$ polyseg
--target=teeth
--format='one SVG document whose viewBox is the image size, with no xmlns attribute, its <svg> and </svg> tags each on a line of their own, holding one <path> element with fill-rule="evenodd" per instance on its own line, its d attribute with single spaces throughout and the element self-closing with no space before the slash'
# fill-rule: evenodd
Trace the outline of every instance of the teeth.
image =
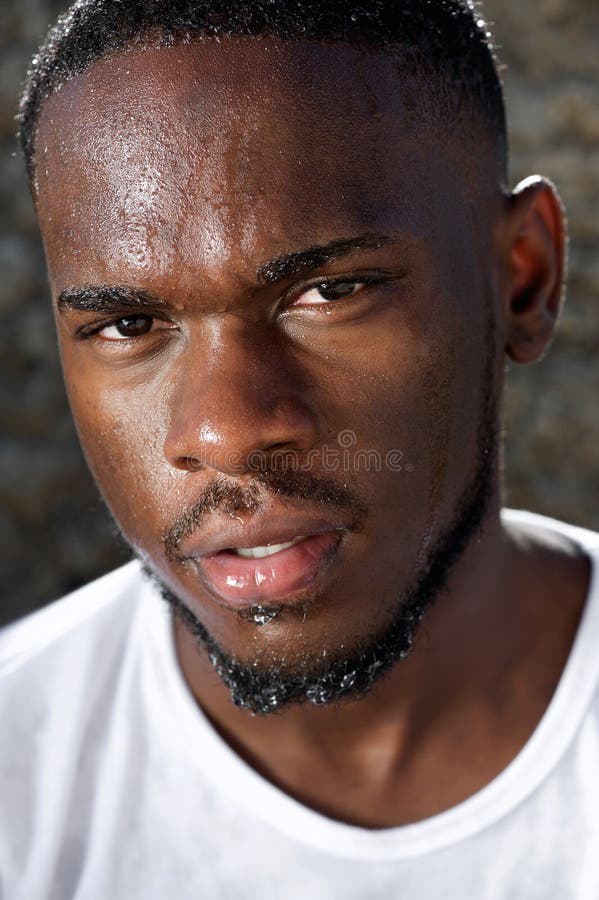
<svg viewBox="0 0 599 900">
<path fill-rule="evenodd" d="M 247 548 L 235 548 L 235 552 L 241 557 L 255 559 L 267 557 L 275 554 L 292 546 L 296 543 L 304 539 L 304 537 L 297 537 L 291 541 L 283 543 Z"/>
</svg>

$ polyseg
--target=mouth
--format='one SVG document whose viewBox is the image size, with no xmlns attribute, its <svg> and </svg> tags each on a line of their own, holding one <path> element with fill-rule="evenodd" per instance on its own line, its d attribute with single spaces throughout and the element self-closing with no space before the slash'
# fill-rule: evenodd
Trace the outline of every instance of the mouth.
<svg viewBox="0 0 599 900">
<path fill-rule="evenodd" d="M 242 609 L 259 603 L 268 604 L 297 601 L 309 589 L 313 589 L 324 577 L 337 557 L 342 539 L 347 529 L 329 526 L 317 533 L 292 536 L 287 535 L 247 546 L 235 546 L 223 547 L 212 552 L 186 554 L 185 560 L 192 564 L 206 590 L 219 601 L 236 609 Z"/>
</svg>

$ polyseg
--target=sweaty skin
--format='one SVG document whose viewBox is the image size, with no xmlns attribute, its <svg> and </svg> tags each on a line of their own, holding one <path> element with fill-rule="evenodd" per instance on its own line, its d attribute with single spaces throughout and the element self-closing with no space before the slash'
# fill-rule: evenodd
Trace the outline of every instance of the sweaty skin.
<svg viewBox="0 0 599 900">
<path fill-rule="evenodd" d="M 244 661 L 279 659 L 293 662 L 350 649 L 384 626 L 443 526 L 449 523 L 477 464 L 477 426 L 489 397 L 500 407 L 505 352 L 518 362 L 534 362 L 550 342 L 560 303 L 564 241 L 560 206 L 551 187 L 539 178 L 506 195 L 491 141 L 473 125 L 472 139 L 414 115 L 414 85 L 390 59 L 346 47 L 261 39 L 206 40 L 168 48 L 138 47 L 96 63 L 45 102 L 37 140 L 37 204 L 46 248 L 67 388 L 84 450 L 101 491 L 132 547 L 228 651 Z M 232 705 L 227 692 L 185 630 L 176 625 L 178 658 L 190 690 L 232 746 L 266 776 L 302 801 L 338 819 L 374 828 L 423 819 L 466 798 L 502 771 L 528 739 L 551 698 L 572 642 L 587 589 L 588 563 L 569 543 L 505 528 L 500 522 L 500 487 L 497 473 L 486 519 L 419 632 L 414 652 L 361 700 L 327 708 L 293 707 L 269 718 L 254 718 Z M 252 452 L 268 459 L 275 450 L 289 452 L 360 502 L 355 506 L 324 508 L 261 490 L 256 513 L 267 521 L 330 517 L 330 528 L 346 528 L 338 556 L 315 590 L 260 628 L 203 588 L 193 567 L 167 554 L 163 538 L 218 478 L 246 488 L 252 481 Z M 398 452 L 402 468 L 325 468 L 325 451 L 350 432 L 353 451 Z M 92 285 L 125 287 L 134 299 L 118 314 L 57 304 L 62 293 Z M 306 271 L 276 275 L 279 256 L 362 236 L 364 245 Z M 237 526 L 240 547 L 252 510 L 234 522 L 215 507 L 191 541 Z M 314 288 L 334 278 L 358 285 L 352 295 L 323 306 Z M 135 335 L 124 341 L 113 323 L 127 314 Z"/>
</svg>

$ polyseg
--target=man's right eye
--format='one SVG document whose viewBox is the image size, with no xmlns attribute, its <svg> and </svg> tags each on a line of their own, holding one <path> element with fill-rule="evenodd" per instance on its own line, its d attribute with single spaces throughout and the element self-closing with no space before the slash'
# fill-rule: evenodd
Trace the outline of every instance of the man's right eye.
<svg viewBox="0 0 599 900">
<path fill-rule="evenodd" d="M 155 323 L 161 322 L 150 315 L 132 315 L 123 317 L 95 331 L 94 336 L 102 340 L 113 341 L 121 341 L 142 336 L 154 330 L 160 330 L 153 327 Z"/>
</svg>

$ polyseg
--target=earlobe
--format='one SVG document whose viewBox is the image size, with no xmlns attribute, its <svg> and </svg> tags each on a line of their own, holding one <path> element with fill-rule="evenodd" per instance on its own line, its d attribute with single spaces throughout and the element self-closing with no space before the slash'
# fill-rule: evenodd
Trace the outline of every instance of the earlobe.
<svg viewBox="0 0 599 900">
<path fill-rule="evenodd" d="M 561 306 L 566 260 L 566 235 L 564 210 L 556 189 L 548 180 L 535 176 L 519 184 L 509 199 L 507 235 L 507 258 L 508 290 L 506 298 L 506 352 L 514 362 L 529 363 L 538 360 L 547 349 L 553 336 Z"/>
</svg>

